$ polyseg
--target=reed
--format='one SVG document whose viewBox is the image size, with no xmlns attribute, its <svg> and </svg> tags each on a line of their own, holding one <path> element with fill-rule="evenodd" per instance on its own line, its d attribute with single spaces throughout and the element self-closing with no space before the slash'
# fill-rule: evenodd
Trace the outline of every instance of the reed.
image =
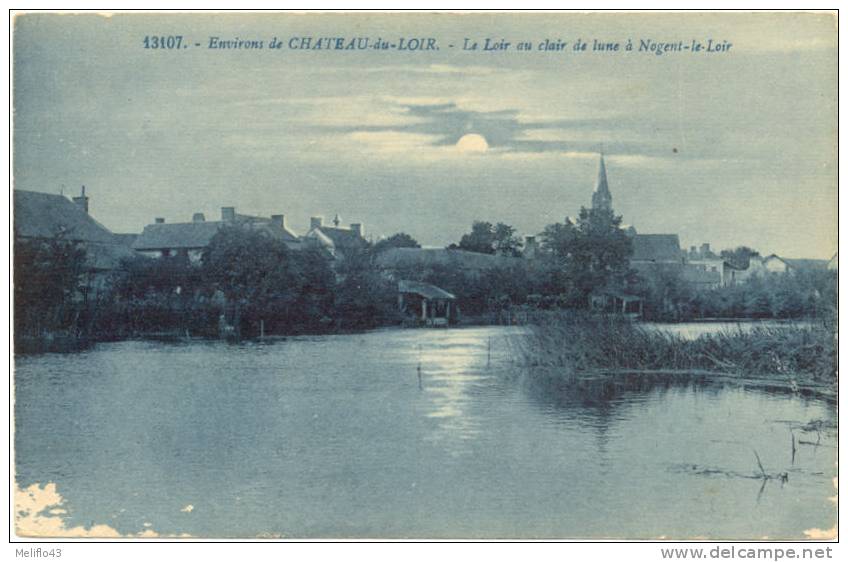
<svg viewBox="0 0 848 562">
<path fill-rule="evenodd" d="M 815 388 L 836 391 L 836 338 L 834 333 L 822 325 L 792 324 L 776 327 L 756 327 L 746 330 L 739 328 L 690 339 L 630 322 L 620 317 L 573 312 L 541 313 L 532 318 L 528 331 L 515 343 L 517 356 L 529 367 L 556 371 L 561 377 L 606 377 L 637 374 L 668 380 L 677 378 L 689 380 L 693 377 L 710 377 L 723 380 L 744 379 L 778 384 L 794 391 Z"/>
</svg>

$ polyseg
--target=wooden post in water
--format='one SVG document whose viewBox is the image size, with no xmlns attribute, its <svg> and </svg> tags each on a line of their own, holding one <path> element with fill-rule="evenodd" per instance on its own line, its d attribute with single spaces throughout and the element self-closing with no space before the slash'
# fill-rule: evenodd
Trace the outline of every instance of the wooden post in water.
<svg viewBox="0 0 848 562">
<path fill-rule="evenodd" d="M 491 336 L 488 337 L 487 354 L 487 367 L 491 366 L 490 365 L 491 357 L 491 345 L 492 341 Z"/>
<path fill-rule="evenodd" d="M 421 344 L 419 344 L 418 349 L 419 353 L 418 354 L 418 359 L 417 372 L 419 389 L 423 388 L 422 382 L 421 361 Z"/>
</svg>

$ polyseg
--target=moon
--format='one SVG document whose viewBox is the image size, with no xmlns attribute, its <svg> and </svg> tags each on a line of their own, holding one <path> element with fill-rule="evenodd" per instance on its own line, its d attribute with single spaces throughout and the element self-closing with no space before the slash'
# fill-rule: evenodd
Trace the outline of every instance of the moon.
<svg viewBox="0 0 848 562">
<path fill-rule="evenodd" d="M 461 137 L 455 145 L 459 152 L 468 152 L 479 153 L 486 152 L 489 147 L 487 140 L 481 135 L 474 133 L 470 133 Z"/>
</svg>

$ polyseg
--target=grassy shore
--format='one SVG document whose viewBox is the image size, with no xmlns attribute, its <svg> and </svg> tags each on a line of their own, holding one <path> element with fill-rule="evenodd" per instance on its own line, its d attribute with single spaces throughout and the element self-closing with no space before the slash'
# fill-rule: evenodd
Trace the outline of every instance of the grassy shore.
<svg viewBox="0 0 848 562">
<path fill-rule="evenodd" d="M 540 314 L 533 318 L 526 336 L 518 342 L 518 351 L 523 363 L 548 377 L 553 376 L 564 381 L 596 379 L 607 380 L 617 377 L 640 377 L 645 380 L 706 380 L 736 382 L 749 386 L 762 386 L 833 398 L 836 394 L 837 345 L 834 331 L 823 323 L 734 329 L 690 339 L 630 322 L 620 317 L 561 312 Z"/>
</svg>

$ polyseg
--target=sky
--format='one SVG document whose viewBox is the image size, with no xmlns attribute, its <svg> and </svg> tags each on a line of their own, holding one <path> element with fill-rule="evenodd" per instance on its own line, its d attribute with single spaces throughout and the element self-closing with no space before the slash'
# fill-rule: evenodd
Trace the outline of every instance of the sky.
<svg viewBox="0 0 848 562">
<path fill-rule="evenodd" d="M 709 242 L 714 250 L 742 245 L 787 257 L 830 258 L 837 249 L 837 62 L 835 17 L 823 13 L 689 14 L 224 14 L 22 15 L 15 20 L 13 43 L 13 187 L 75 196 L 85 184 L 93 217 L 115 232 L 139 232 L 156 217 L 187 223 L 196 211 L 217 220 L 224 205 L 250 215 L 284 214 L 291 229 L 304 234 L 313 215 L 360 223 L 374 240 L 403 230 L 428 247 L 456 242 L 475 220 L 508 223 L 527 236 L 590 205 L 601 150 L 604 154 L 614 210 L 641 233 L 677 233 L 683 247 Z M 402 38 L 433 38 L 438 51 L 288 49 L 291 38 L 381 38 L 396 46 Z M 708 39 L 733 45 L 725 52 L 638 52 L 640 40 L 707 44 Z M 144 49 L 144 36 L 182 35 L 187 49 Z M 263 41 L 264 49 L 208 49 L 210 38 Z M 624 43 L 633 39 L 636 51 L 592 52 L 592 40 Z M 463 50 L 465 42 L 510 41 L 509 50 Z M 568 42 L 562 51 L 537 50 L 545 39 Z M 572 50 L 578 38 L 589 43 L 587 51 Z M 284 43 L 284 49 L 267 49 L 274 36 Z M 530 42 L 532 51 L 517 51 L 518 42 Z"/>
</svg>

